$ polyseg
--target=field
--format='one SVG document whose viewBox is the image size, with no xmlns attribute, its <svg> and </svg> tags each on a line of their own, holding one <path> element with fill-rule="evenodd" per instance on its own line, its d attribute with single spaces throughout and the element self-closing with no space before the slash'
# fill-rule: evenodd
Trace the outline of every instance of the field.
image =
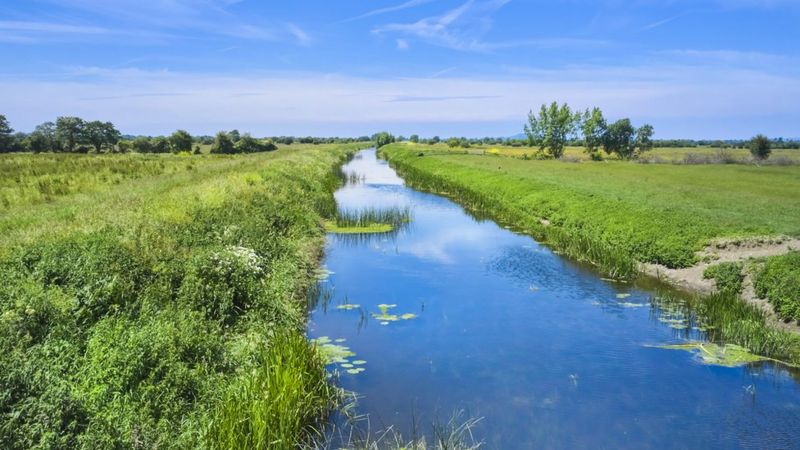
<svg viewBox="0 0 800 450">
<path fill-rule="evenodd" d="M 702 163 L 707 161 L 713 163 L 728 161 L 748 161 L 752 158 L 749 150 L 737 148 L 722 149 L 705 146 L 697 147 L 657 147 L 644 155 L 642 161 L 658 163 L 683 164 L 687 163 L 692 164 Z M 518 158 L 534 158 L 538 147 L 517 147 L 501 145 L 474 145 L 467 149 L 458 148 L 452 149 L 443 144 L 432 146 L 426 146 L 437 151 L 448 152 L 458 152 L 479 155 L 494 155 Z M 800 150 L 786 149 L 774 149 L 767 164 L 800 164 Z M 563 157 L 568 160 L 588 161 L 590 158 L 583 147 L 575 146 L 567 146 Z M 617 160 L 617 156 L 603 154 L 604 159 Z"/>
<path fill-rule="evenodd" d="M 306 298 L 324 241 L 323 219 L 334 210 L 332 192 L 340 183 L 333 169 L 358 145 L 293 146 L 268 153 L 232 156 L 17 154 L 0 157 L 0 283 L 0 352 L 0 448 L 290 448 L 312 437 L 338 396 L 326 379 L 323 361 L 304 336 Z"/>
</svg>

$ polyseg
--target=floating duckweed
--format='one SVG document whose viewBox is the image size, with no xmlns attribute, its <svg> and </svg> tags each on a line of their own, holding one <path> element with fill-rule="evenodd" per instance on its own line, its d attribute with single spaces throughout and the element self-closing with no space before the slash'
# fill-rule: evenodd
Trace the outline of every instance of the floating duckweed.
<svg viewBox="0 0 800 450">
<path fill-rule="evenodd" d="M 378 307 L 381 311 L 382 314 L 385 315 L 387 314 L 389 309 L 392 308 L 394 308 L 398 305 L 394 304 L 379 304 Z"/>
<path fill-rule="evenodd" d="M 342 362 L 341 367 L 346 368 L 353 368 L 354 366 L 353 364 L 349 363 L 343 363 Z"/>
<path fill-rule="evenodd" d="M 746 349 L 740 346 L 733 344 L 720 345 L 712 343 L 696 342 L 687 342 L 689 343 L 655 346 L 658 348 L 674 350 L 682 350 L 692 352 L 704 364 L 728 367 L 735 367 L 768 359 L 751 353 Z"/>
<path fill-rule="evenodd" d="M 338 338 L 333 342 L 340 343 L 344 342 L 347 340 L 344 338 Z"/>
<path fill-rule="evenodd" d="M 344 304 L 340 305 L 336 305 L 335 309 L 348 311 L 360 308 L 360 304 Z"/>
<path fill-rule="evenodd" d="M 353 369 L 348 369 L 345 371 L 349 374 L 353 374 L 353 375 L 361 373 L 362 372 L 366 370 L 363 368 L 351 368 Z"/>
<path fill-rule="evenodd" d="M 624 299 L 629 297 L 632 295 L 629 293 L 618 293 L 620 294 L 616 294 L 616 298 L 620 299 Z"/>
<path fill-rule="evenodd" d="M 363 365 L 367 363 L 367 361 L 363 360 L 356 360 L 352 361 L 352 364 L 357 365 Z"/>
<path fill-rule="evenodd" d="M 383 321 L 379 323 L 382 325 L 387 325 L 390 323 L 386 321 Z"/>
<path fill-rule="evenodd" d="M 355 353 L 351 351 L 348 347 L 341 345 L 332 343 L 330 338 L 326 336 L 323 336 L 310 341 L 316 345 L 321 355 L 327 364 L 342 363 L 347 363 L 347 358 L 355 356 Z"/>
<path fill-rule="evenodd" d="M 403 320 L 408 320 L 413 319 L 417 317 L 417 315 L 412 313 L 405 313 L 407 314 L 403 314 L 399 317 Z"/>
</svg>

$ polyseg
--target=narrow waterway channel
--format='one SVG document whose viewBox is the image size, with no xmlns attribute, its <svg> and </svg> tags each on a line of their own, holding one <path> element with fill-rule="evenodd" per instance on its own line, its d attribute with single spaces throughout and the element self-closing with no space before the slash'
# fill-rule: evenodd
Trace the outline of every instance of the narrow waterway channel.
<svg viewBox="0 0 800 450">
<path fill-rule="evenodd" d="M 364 208 L 409 207 L 413 218 L 408 226 L 390 235 L 329 235 L 324 266 L 329 272 L 311 314 L 309 337 L 345 347 L 351 352 L 329 368 L 338 372 L 341 386 L 360 395 L 356 411 L 369 417 L 369 428 L 375 432 L 390 425 L 407 436 L 428 433 L 433 420 L 446 421 L 456 411 L 463 411 L 462 418 L 482 418 L 472 431 L 489 448 L 661 448 L 800 448 L 800 387 L 788 369 L 765 361 L 736 367 L 705 364 L 696 353 L 658 347 L 703 338 L 702 326 L 682 321 L 681 313 L 652 300 L 658 293 L 643 287 L 604 280 L 592 270 L 567 260 L 528 237 L 508 230 L 489 220 L 477 221 L 451 200 L 410 189 L 373 150 L 364 150 L 342 168 L 351 180 L 335 194 L 339 207 L 354 210 Z"/>
</svg>

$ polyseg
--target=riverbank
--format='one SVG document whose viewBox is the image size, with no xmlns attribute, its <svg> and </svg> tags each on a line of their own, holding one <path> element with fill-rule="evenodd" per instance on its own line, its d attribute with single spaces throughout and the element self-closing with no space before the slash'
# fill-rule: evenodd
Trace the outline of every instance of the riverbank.
<svg viewBox="0 0 800 450">
<path fill-rule="evenodd" d="M 4 182 L 0 226 L 2 230 L 0 319 L 0 444 L 3 448 L 88 447 L 152 448 L 293 448 L 316 433 L 338 394 L 328 381 L 324 362 L 304 336 L 306 294 L 313 283 L 324 242 L 323 215 L 334 210 L 332 192 L 340 184 L 334 170 L 359 145 L 294 145 L 269 153 L 234 156 L 118 155 L 17 155 L 0 161 Z"/>
<path fill-rule="evenodd" d="M 756 236 L 800 236 L 796 218 L 800 213 L 800 199 L 790 193 L 800 189 L 800 169 L 793 167 L 761 167 L 714 165 L 694 166 L 644 165 L 627 162 L 589 162 L 572 164 L 560 161 L 534 161 L 490 155 L 475 155 L 436 146 L 396 144 L 381 148 L 381 152 L 411 186 L 451 197 L 478 215 L 485 215 L 530 235 L 573 258 L 589 262 L 611 278 L 633 279 L 640 275 L 643 264 L 655 271 L 692 274 L 695 268 L 713 264 L 713 256 L 704 257 L 702 251 L 715 239 L 736 237 L 743 241 Z M 774 335 L 760 328 L 770 319 L 765 316 L 758 328 L 759 341 L 776 341 L 775 345 L 749 342 L 748 349 L 773 352 L 788 345 L 780 357 L 795 363 L 800 362 L 800 342 L 796 336 Z M 719 314 L 720 319 L 733 323 L 765 314 L 748 310 L 737 316 Z M 661 277 L 699 293 L 697 284 L 676 282 L 675 278 Z M 736 325 L 719 323 L 720 328 L 735 329 Z M 744 334 L 739 335 L 736 343 L 747 344 Z"/>
</svg>

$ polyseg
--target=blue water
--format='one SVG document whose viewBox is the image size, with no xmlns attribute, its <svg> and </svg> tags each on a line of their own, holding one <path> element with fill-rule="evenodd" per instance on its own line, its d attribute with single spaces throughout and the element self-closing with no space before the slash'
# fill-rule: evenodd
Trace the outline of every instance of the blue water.
<svg viewBox="0 0 800 450">
<path fill-rule="evenodd" d="M 765 363 L 733 368 L 705 365 L 690 352 L 652 348 L 656 345 L 682 342 L 692 330 L 677 330 L 662 322 L 651 300 L 655 291 L 601 279 L 597 273 L 560 256 L 526 236 L 509 231 L 491 221 L 477 221 L 451 200 L 409 189 L 386 163 L 377 159 L 374 150 L 366 150 L 343 168 L 363 178 L 361 183 L 346 185 L 335 194 L 340 208 L 410 206 L 414 221 L 395 235 L 359 238 L 330 235 L 324 265 L 332 274 L 322 284 L 325 295 L 312 311 L 309 336 L 339 339 L 357 355 L 349 360 L 366 360 L 363 373 L 347 374 L 346 369 L 334 364 L 341 386 L 360 395 L 356 411 L 369 417 L 369 430 L 377 431 L 390 425 L 407 435 L 429 432 L 433 420 L 446 421 L 454 411 L 463 411 L 462 418 L 482 418 L 472 431 L 485 448 L 701 448 L 800 448 L 800 387 L 785 368 Z M 380 313 L 378 304 L 396 304 L 389 314 L 414 313 L 416 318 L 381 324 L 371 313 Z M 335 307 L 345 303 L 361 305 L 359 309 L 341 310 Z"/>
</svg>

